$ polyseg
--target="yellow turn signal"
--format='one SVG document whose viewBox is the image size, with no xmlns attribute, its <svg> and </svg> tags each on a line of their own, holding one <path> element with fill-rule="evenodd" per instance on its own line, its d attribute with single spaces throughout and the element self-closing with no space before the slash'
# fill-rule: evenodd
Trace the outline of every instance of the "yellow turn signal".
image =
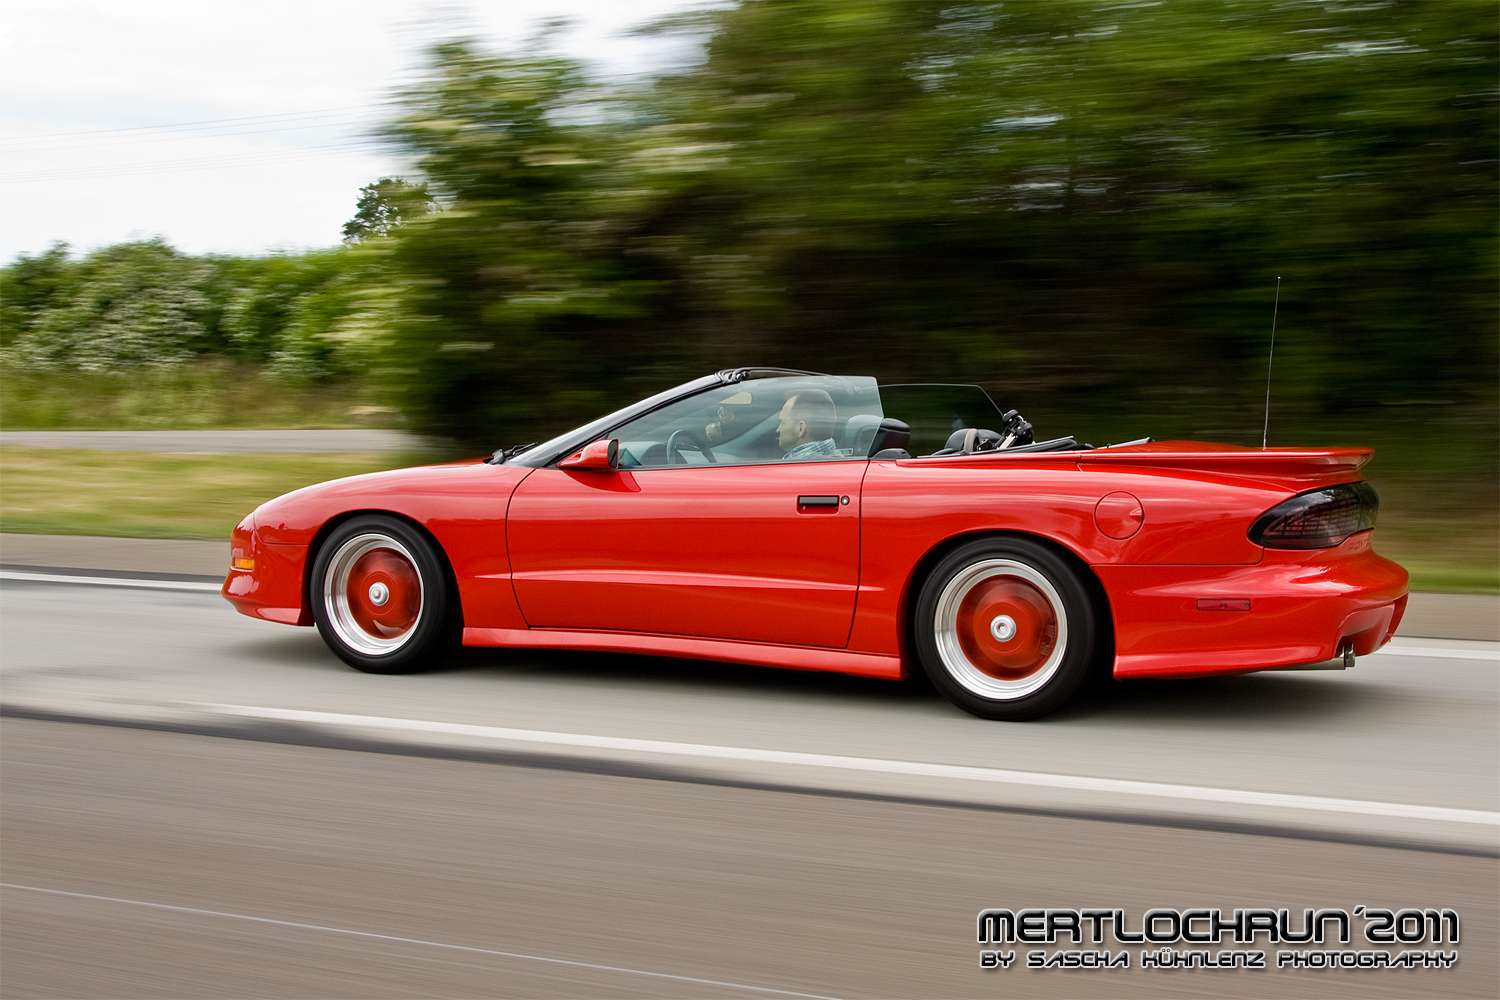
<svg viewBox="0 0 1500 1000">
<path fill-rule="evenodd" d="M 239 557 L 232 560 L 233 568 L 241 570 L 253 570 L 255 567 L 255 560 L 252 558 Z"/>
</svg>

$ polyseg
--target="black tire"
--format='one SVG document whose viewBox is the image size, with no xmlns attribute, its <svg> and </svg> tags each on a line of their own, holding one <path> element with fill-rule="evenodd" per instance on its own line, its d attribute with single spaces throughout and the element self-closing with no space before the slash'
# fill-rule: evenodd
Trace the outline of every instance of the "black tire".
<svg viewBox="0 0 1500 1000">
<path fill-rule="evenodd" d="M 417 672 L 438 662 L 453 646 L 461 626 L 445 560 L 430 538 L 408 523 L 390 516 L 364 515 L 340 524 L 325 540 L 316 557 L 309 582 L 309 595 L 317 628 L 330 649 L 349 665 L 368 673 L 395 674 Z"/>
<path fill-rule="evenodd" d="M 1024 721 L 1055 711 L 1072 698 L 1091 671 L 1099 631 L 1096 609 L 1076 571 L 1060 556 L 1040 543 L 1025 538 L 995 537 L 966 543 L 944 557 L 933 569 L 920 591 L 913 614 L 913 637 L 920 664 L 936 689 L 957 706 L 987 720 Z"/>
</svg>

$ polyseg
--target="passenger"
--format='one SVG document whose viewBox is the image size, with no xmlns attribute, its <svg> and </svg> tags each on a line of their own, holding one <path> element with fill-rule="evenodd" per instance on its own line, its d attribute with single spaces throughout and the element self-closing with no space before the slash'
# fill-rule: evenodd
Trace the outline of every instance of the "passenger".
<svg viewBox="0 0 1500 1000">
<path fill-rule="evenodd" d="M 789 397 L 781 410 L 778 428 L 778 445 L 786 451 L 783 460 L 804 460 L 842 456 L 832 436 L 837 420 L 835 404 L 828 393 L 820 389 L 803 389 Z"/>
</svg>

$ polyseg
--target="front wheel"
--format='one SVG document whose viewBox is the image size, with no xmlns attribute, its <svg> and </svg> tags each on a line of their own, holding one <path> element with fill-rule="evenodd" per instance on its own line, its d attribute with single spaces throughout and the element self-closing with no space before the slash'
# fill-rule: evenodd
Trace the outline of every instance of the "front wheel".
<svg viewBox="0 0 1500 1000">
<path fill-rule="evenodd" d="M 937 564 L 920 592 L 914 616 L 914 637 L 919 660 L 934 686 L 958 707 L 983 718 L 1018 721 L 1034 718 L 1056 710 L 1074 695 L 1091 667 L 1098 632 L 1094 608 L 1078 575 L 1062 558 L 1040 543 L 1018 538 L 976 540 L 957 549 Z"/>
<path fill-rule="evenodd" d="M 311 573 L 310 588 L 316 626 L 331 650 L 349 665 L 366 672 L 392 674 L 415 672 L 432 664 L 447 651 L 456 635 L 455 597 L 449 589 L 443 558 L 429 539 L 414 527 L 396 518 L 374 515 L 355 518 L 337 527 L 320 548 Z"/>
</svg>

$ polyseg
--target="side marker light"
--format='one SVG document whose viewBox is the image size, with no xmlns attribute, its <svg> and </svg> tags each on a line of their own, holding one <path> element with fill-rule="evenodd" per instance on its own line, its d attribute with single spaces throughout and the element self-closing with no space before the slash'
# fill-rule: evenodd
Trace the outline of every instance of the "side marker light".
<svg viewBox="0 0 1500 1000">
<path fill-rule="evenodd" d="M 1197 609 L 1203 611 L 1238 611 L 1245 612 L 1251 610 L 1251 601 L 1247 599 L 1231 599 L 1215 598 L 1213 599 L 1198 599 L 1196 603 Z"/>
<path fill-rule="evenodd" d="M 232 560 L 233 568 L 241 570 L 254 570 L 255 566 L 255 560 L 251 558 L 238 557 Z"/>
</svg>

